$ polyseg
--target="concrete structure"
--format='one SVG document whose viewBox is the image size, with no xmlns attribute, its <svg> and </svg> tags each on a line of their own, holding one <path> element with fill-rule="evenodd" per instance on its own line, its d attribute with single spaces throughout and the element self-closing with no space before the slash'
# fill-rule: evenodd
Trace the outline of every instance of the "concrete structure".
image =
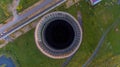
<svg viewBox="0 0 120 67">
<path fill-rule="evenodd" d="M 69 57 L 75 53 L 78 49 L 79 48 L 82 41 L 82 30 L 79 22 L 71 15 L 65 12 L 64 12 L 56 11 L 58 12 L 54 12 L 46 15 L 41 19 L 36 28 L 35 33 L 35 39 L 37 46 L 42 53 L 51 58 L 58 59 L 66 58 Z"/>
</svg>

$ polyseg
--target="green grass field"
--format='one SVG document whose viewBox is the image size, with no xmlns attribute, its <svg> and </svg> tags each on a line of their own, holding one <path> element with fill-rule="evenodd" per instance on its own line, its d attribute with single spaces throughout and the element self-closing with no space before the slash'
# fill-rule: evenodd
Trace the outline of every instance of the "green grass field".
<svg viewBox="0 0 120 67">
<path fill-rule="evenodd" d="M 102 67 L 119 67 L 119 66 L 120 62 L 119 64 L 120 60 L 119 58 L 120 58 L 119 54 L 120 56 L 120 48 L 119 50 L 120 44 L 120 38 L 119 40 L 120 34 L 119 36 L 120 32 L 120 22 L 118 25 L 114 26 L 114 27 L 107 36 L 102 46 L 100 51 L 99 51 L 97 55 L 91 64 L 91 67 L 93 66 Z"/>
<path fill-rule="evenodd" d="M 68 12 L 74 16 L 77 17 L 77 11 L 81 11 L 83 18 L 83 41 L 79 49 L 69 64 L 68 67 L 82 67 L 82 66 L 85 62 L 91 55 L 94 51 L 103 33 L 107 28 L 109 26 L 117 19 L 120 19 L 117 17 L 120 17 L 120 5 L 117 5 L 116 0 L 105 0 L 103 1 L 99 4 L 93 7 L 89 4 L 83 0 L 81 0 L 79 5 L 77 6 L 75 5 L 71 7 L 68 9 L 66 9 L 64 4 L 55 9 L 55 10 L 59 10 Z M 15 42 L 10 43 L 5 47 L 1 49 L 0 48 L 0 53 L 7 53 L 11 55 L 16 58 L 17 61 L 20 66 L 21 67 L 61 67 L 61 65 L 64 61 L 66 59 L 61 60 L 57 60 L 51 59 L 47 57 L 40 52 L 36 46 L 34 39 L 34 30 L 32 30 L 30 31 L 24 35 L 23 35 L 14 41 Z M 113 57 L 119 55 L 120 53 L 120 48 L 119 50 L 120 44 L 120 38 L 119 40 L 120 34 L 120 24 L 119 24 L 108 34 L 106 39 L 99 52 L 95 58 L 89 66 L 90 67 L 106 67 L 105 65 L 108 63 L 104 63 L 102 62 L 106 62 Z M 118 32 L 115 31 L 116 28 L 118 28 Z M 113 6 L 112 4 L 111 2 L 113 2 Z M 108 67 L 110 67 L 109 65 Z"/>
</svg>

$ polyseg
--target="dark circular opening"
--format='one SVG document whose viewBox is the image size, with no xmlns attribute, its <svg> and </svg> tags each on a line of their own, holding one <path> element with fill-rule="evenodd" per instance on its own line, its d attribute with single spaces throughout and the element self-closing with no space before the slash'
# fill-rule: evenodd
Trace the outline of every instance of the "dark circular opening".
<svg viewBox="0 0 120 67">
<path fill-rule="evenodd" d="M 44 34 L 43 34 L 48 46 L 49 46 L 55 49 L 64 49 L 70 46 L 74 39 L 75 32 L 74 31 L 72 25 L 71 27 L 71 23 L 70 25 L 67 21 L 59 19 L 57 20 L 55 20 L 49 23 L 45 29 L 44 32 Z"/>
</svg>

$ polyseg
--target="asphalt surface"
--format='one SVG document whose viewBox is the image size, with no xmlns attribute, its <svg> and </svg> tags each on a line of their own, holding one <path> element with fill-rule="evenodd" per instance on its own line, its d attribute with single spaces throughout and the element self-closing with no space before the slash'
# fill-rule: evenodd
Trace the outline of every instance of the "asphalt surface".
<svg viewBox="0 0 120 67">
<path fill-rule="evenodd" d="M 1 35 L 0 36 L 0 38 L 4 38 L 8 36 L 12 33 L 24 26 L 33 21 L 44 14 L 56 7 L 66 1 L 67 0 L 59 0 L 58 2 L 46 9 L 35 16 L 34 16 L 31 18 L 25 21 L 23 21 L 25 22 L 21 24 L 17 26 L 16 26 L 10 30 L 8 31 L 5 30 L 7 29 L 18 23 L 20 21 L 28 17 L 34 13 L 38 11 L 47 5 L 53 2 L 53 0 L 43 0 L 45 1 L 41 3 L 43 4 L 40 4 L 27 12 L 23 14 L 19 15 L 18 14 L 18 19 L 17 19 L 14 21 L 9 22 L 2 27 L 0 29 L 0 34 L 3 34 Z"/>
</svg>

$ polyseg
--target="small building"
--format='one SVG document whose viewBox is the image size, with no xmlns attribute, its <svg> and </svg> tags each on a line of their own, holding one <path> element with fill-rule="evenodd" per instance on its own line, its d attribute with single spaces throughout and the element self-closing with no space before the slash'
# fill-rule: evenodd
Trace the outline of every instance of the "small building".
<svg viewBox="0 0 120 67">
<path fill-rule="evenodd" d="M 102 1 L 103 0 L 90 0 L 91 4 L 94 5 L 95 5 Z"/>
</svg>

